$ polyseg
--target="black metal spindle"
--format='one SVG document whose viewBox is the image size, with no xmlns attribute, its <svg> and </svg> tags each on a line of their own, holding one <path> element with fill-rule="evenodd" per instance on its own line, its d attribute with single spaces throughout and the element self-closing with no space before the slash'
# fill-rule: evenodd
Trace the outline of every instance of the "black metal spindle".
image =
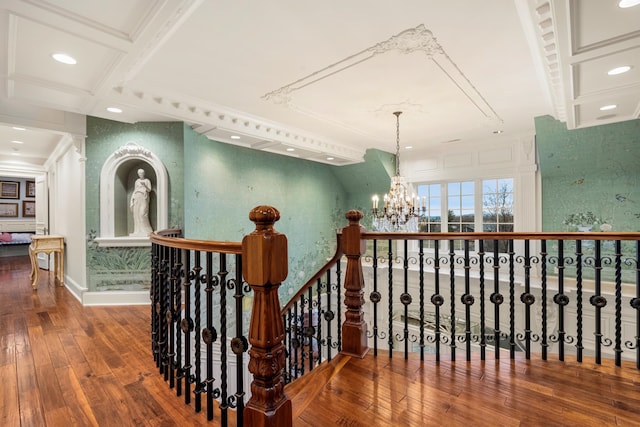
<svg viewBox="0 0 640 427">
<path fill-rule="evenodd" d="M 191 295 L 192 280 L 197 280 L 200 255 L 200 251 L 194 251 L 193 254 L 196 265 L 193 270 L 189 270 L 190 262 L 189 252 L 183 252 L 183 263 L 185 266 L 185 271 L 189 271 L 189 274 L 185 275 L 185 279 L 183 285 L 185 302 L 184 307 L 184 317 L 181 323 L 181 328 L 184 335 L 184 364 L 181 370 L 181 377 L 184 381 L 184 398 L 186 405 L 191 402 L 191 339 L 192 324 L 191 309 L 192 293 Z"/>
<path fill-rule="evenodd" d="M 379 298 L 375 297 L 377 298 L 372 298 L 373 308 L 373 342 L 374 356 L 378 355 L 378 308 Z M 377 267 L 378 263 L 377 252 L 377 240 L 373 240 L 372 244 L 373 254 L 372 262 L 373 276 L 373 291 L 372 295 L 379 296 L 378 289 L 378 282 Z"/>
<path fill-rule="evenodd" d="M 179 309 L 176 305 L 176 293 L 180 292 L 179 271 L 177 271 L 177 267 L 179 255 L 178 249 L 174 248 L 169 248 L 169 287 L 168 291 L 169 299 L 168 315 L 166 321 L 170 324 L 168 328 L 168 350 L 167 355 L 168 361 L 169 387 L 174 389 L 175 383 L 175 372 L 176 368 L 175 353 L 176 330 L 175 323 L 176 314 Z"/>
<path fill-rule="evenodd" d="M 596 364 L 601 364 L 602 350 L 602 315 L 601 310 L 603 305 L 599 304 L 595 304 L 595 360 Z M 601 244 L 600 240 L 595 240 L 595 290 L 594 297 L 601 297 L 601 289 L 602 283 L 601 279 L 602 269 Z"/>
<path fill-rule="evenodd" d="M 558 308 L 558 355 L 560 361 L 564 361 L 564 344 L 565 340 L 564 321 L 564 305 L 562 302 L 562 298 L 564 295 L 564 271 L 565 267 L 564 262 L 564 241 L 559 239 L 558 244 L 558 292 L 554 297 L 554 301 Z"/>
<path fill-rule="evenodd" d="M 450 302 L 450 351 L 451 361 L 455 361 L 456 353 L 456 326 L 455 303 L 455 240 L 449 240 L 449 264 Z"/>
<path fill-rule="evenodd" d="M 509 299 L 509 308 L 510 330 L 510 337 L 509 341 L 510 353 L 510 359 L 515 359 L 515 341 L 516 337 L 515 320 L 515 277 L 514 244 L 513 240 L 508 240 L 508 252 L 509 260 L 508 258 L 509 272 L 509 290 L 510 294 Z"/>
<path fill-rule="evenodd" d="M 219 253 L 219 269 L 218 273 L 219 281 L 219 289 L 220 305 L 219 309 L 220 321 L 220 358 L 221 363 L 220 368 L 220 402 L 221 422 L 223 426 L 227 426 L 228 414 L 228 362 L 227 364 L 228 354 L 227 325 L 227 289 L 228 285 L 227 278 L 228 274 L 227 257 L 225 253 Z"/>
<path fill-rule="evenodd" d="M 440 345 L 441 341 L 440 314 L 440 307 L 442 304 L 442 297 L 440 294 L 440 285 L 439 281 L 440 277 L 440 265 L 439 250 L 440 240 L 436 240 L 434 248 L 434 294 L 432 297 L 432 302 L 435 306 L 435 333 L 436 361 L 440 361 Z"/>
<path fill-rule="evenodd" d="M 324 318 L 325 318 L 326 324 L 325 323 L 327 333 L 326 342 L 327 354 L 326 356 L 328 361 L 332 361 L 332 347 L 333 343 L 332 338 L 332 322 L 334 317 L 334 313 L 332 305 L 332 281 L 331 268 L 327 272 L 326 300 L 326 310 Z M 319 317 L 319 323 L 323 322 Z M 321 348 L 320 353 L 321 355 Z"/>
<path fill-rule="evenodd" d="M 424 361 L 425 339 L 424 333 L 425 321 L 425 315 L 424 308 L 425 299 L 424 301 L 425 293 L 424 270 L 424 240 L 419 240 L 419 296 L 420 302 L 419 313 L 420 325 L 419 336 L 420 356 L 420 360 Z"/>
<path fill-rule="evenodd" d="M 322 282 L 320 278 L 317 280 L 316 295 L 317 304 L 316 307 L 316 317 L 315 321 L 317 324 L 315 327 L 315 350 L 314 359 L 316 364 L 320 364 L 322 361 L 322 352 L 321 348 L 322 336 L 322 323 L 321 319 L 322 307 Z M 330 271 L 331 270 L 327 271 L 327 276 Z"/>
<path fill-rule="evenodd" d="M 411 297 L 408 292 L 408 240 L 405 239 L 403 242 L 403 247 L 404 251 L 403 258 L 403 270 L 404 274 L 403 281 L 403 293 L 400 299 L 404 307 L 403 337 L 404 345 L 404 357 L 406 361 L 408 359 L 409 349 L 409 331 L 408 327 L 409 317 L 409 312 L 408 308 L 411 301 Z"/>
<path fill-rule="evenodd" d="M 182 396 L 183 384 L 182 379 L 183 354 L 182 347 L 183 343 L 182 339 L 183 335 L 180 329 L 183 317 L 182 308 L 182 286 L 177 282 L 175 299 L 177 309 L 174 315 L 175 317 L 170 327 L 175 330 L 176 350 L 175 360 L 176 376 L 176 396 Z M 190 258 L 189 251 L 186 249 L 182 249 L 178 251 L 182 270 L 180 278 L 183 280 L 190 274 L 189 265 L 184 262 L 185 258 Z"/>
<path fill-rule="evenodd" d="M 531 305 L 534 300 L 531 291 L 531 268 L 530 245 L 530 240 L 524 240 L 524 262 L 525 284 L 525 289 L 524 293 L 521 297 L 522 302 L 525 303 L 525 347 L 525 356 L 528 361 L 531 356 Z"/>
<path fill-rule="evenodd" d="M 621 241 L 616 239 L 615 244 L 615 346 L 614 350 L 615 354 L 615 362 L 616 366 L 621 366 L 622 346 L 622 283 L 621 260 L 622 258 Z"/>
<path fill-rule="evenodd" d="M 486 317 L 485 312 L 486 308 L 485 297 L 485 276 L 484 265 L 485 261 L 484 258 L 485 254 L 484 249 L 484 240 L 479 240 L 479 250 L 478 254 L 479 258 L 479 278 L 480 300 L 480 342 L 481 360 L 486 360 L 486 332 L 485 334 L 486 324 L 485 319 Z"/>
<path fill-rule="evenodd" d="M 211 252 L 207 252 L 205 259 L 205 275 L 206 279 L 205 296 L 205 315 L 206 331 L 203 337 L 205 344 L 206 366 L 206 397 L 207 419 L 212 420 L 214 415 L 213 396 L 212 390 L 214 378 L 213 377 L 213 347 L 214 337 L 213 314 L 213 308 L 214 304 L 213 299 L 214 282 L 213 271 L 213 261 Z"/>
<path fill-rule="evenodd" d="M 575 241 L 576 245 L 576 312 L 577 320 L 576 318 L 577 338 L 576 346 L 577 352 L 577 361 L 582 363 L 583 355 L 583 291 L 582 268 L 582 240 L 579 239 Z"/>
<path fill-rule="evenodd" d="M 394 337 L 393 328 L 393 245 L 393 240 L 388 240 L 388 338 L 388 346 L 389 358 L 392 358 L 393 354 L 393 335 Z"/>
<path fill-rule="evenodd" d="M 303 330 L 305 342 L 307 343 L 308 359 L 309 372 L 313 371 L 314 365 L 314 358 L 313 343 L 314 335 L 313 330 L 314 326 L 313 311 L 313 291 L 312 287 L 308 287 L 308 292 L 307 301 L 308 305 L 306 321 L 306 325 Z"/>
<path fill-rule="evenodd" d="M 542 359 L 547 360 L 548 341 L 547 340 L 547 261 L 546 240 L 541 240 L 541 254 L 540 258 L 541 268 L 541 296 L 542 328 L 542 340 L 541 344 L 542 348 Z"/>
<path fill-rule="evenodd" d="M 236 330 L 235 335 L 236 345 L 234 346 L 236 357 L 236 382 L 237 386 L 235 396 L 236 420 L 236 426 L 243 426 L 243 416 L 245 403 L 244 378 L 243 354 L 248 350 L 248 341 L 244 336 L 243 313 L 244 285 L 242 274 L 242 256 L 238 254 L 235 258 L 236 262 L 235 269 L 235 291 L 234 296 L 235 300 L 236 320 Z"/>
<path fill-rule="evenodd" d="M 194 373 L 190 380 L 194 385 L 194 395 L 195 401 L 194 406 L 195 412 L 201 412 L 202 398 L 201 394 L 203 390 L 202 385 L 201 347 L 200 348 L 201 332 L 201 300 L 202 294 L 201 289 L 201 285 L 204 278 L 201 274 L 202 269 L 201 260 L 202 253 L 198 253 L 195 262 L 194 272 L 196 272 L 195 276 L 194 299 L 194 321 L 193 330 L 194 336 L 193 340 L 194 362 Z"/>
<path fill-rule="evenodd" d="M 470 293 L 470 258 L 469 249 L 470 241 L 466 239 L 464 241 L 464 294 L 462 297 L 461 301 L 464 305 L 465 309 L 465 336 L 466 358 L 467 362 L 471 360 L 471 306 L 473 303 L 473 297 Z"/>
<path fill-rule="evenodd" d="M 500 319 L 500 306 L 503 301 L 503 297 L 500 293 L 499 284 L 500 286 L 499 275 L 500 268 L 499 247 L 499 240 L 493 240 L 493 269 L 494 273 L 493 277 L 494 285 L 494 291 L 490 298 L 492 303 L 494 304 L 494 345 L 495 359 L 500 359 L 501 338 Z"/>
<path fill-rule="evenodd" d="M 636 309 L 636 331 L 635 338 L 636 360 L 636 369 L 640 369 L 640 241 L 636 241 L 636 249 L 635 260 L 636 276 L 635 280 L 636 294 L 635 299 L 631 299 L 630 305 Z M 637 305 L 634 307 L 634 303 Z"/>
</svg>

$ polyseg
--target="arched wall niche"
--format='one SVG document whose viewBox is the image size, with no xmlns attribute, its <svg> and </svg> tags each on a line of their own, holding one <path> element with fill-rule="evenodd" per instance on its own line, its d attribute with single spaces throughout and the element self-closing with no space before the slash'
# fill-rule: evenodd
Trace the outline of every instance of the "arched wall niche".
<svg viewBox="0 0 640 427">
<path fill-rule="evenodd" d="M 129 203 L 137 174 L 138 169 L 144 169 L 146 178 L 151 181 L 152 187 L 149 204 L 149 218 L 153 230 L 160 230 L 168 227 L 168 177 L 165 166 L 158 157 L 149 150 L 133 142 L 129 142 L 115 151 L 105 162 L 102 168 L 100 176 L 100 235 L 95 239 L 99 246 L 150 246 L 149 237 L 129 236 L 133 229 L 133 218 L 129 207 Z"/>
</svg>

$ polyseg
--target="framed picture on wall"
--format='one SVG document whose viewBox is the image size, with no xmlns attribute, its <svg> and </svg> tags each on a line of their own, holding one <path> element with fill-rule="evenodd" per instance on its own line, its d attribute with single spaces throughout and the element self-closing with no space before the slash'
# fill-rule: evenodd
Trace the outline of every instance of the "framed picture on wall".
<svg viewBox="0 0 640 427">
<path fill-rule="evenodd" d="M 20 197 L 20 183 L 11 181 L 0 181 L 0 198 L 4 198 L 19 199 Z"/>
<path fill-rule="evenodd" d="M 18 215 L 18 204 L 16 203 L 0 203 L 0 217 L 17 217 Z"/>
<path fill-rule="evenodd" d="M 22 216 L 25 217 L 35 217 L 35 201 L 24 201 L 23 199 L 22 204 Z"/>
<path fill-rule="evenodd" d="M 35 197 L 36 193 L 35 188 L 35 181 L 26 181 L 26 197 Z"/>
</svg>

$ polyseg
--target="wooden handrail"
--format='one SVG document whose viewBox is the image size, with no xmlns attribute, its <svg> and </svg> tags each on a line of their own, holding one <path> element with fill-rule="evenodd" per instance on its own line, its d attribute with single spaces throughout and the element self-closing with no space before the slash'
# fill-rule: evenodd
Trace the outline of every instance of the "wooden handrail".
<svg viewBox="0 0 640 427">
<path fill-rule="evenodd" d="M 193 239 L 188 239 L 180 237 L 169 237 L 162 235 L 172 230 L 164 230 L 157 232 L 153 232 L 150 236 L 151 242 L 159 245 L 181 249 L 196 250 L 201 251 L 216 252 L 228 254 L 242 254 L 242 246 L 241 242 L 234 242 L 212 241 Z"/>
<path fill-rule="evenodd" d="M 316 274 L 310 278 L 288 302 L 281 311 L 283 315 L 291 308 L 292 308 L 302 295 L 306 294 L 311 287 L 315 285 L 317 280 L 321 277 L 336 264 L 343 255 L 341 234 L 340 230 L 336 235 L 336 239 L 337 243 L 336 250 L 333 256 L 324 266 L 320 268 Z"/>
<path fill-rule="evenodd" d="M 375 232 L 365 231 L 361 233 L 361 238 L 367 240 L 374 240 L 378 239 L 385 240 L 528 240 L 628 240 L 640 240 L 640 232 L 427 232 L 407 233 Z"/>
</svg>

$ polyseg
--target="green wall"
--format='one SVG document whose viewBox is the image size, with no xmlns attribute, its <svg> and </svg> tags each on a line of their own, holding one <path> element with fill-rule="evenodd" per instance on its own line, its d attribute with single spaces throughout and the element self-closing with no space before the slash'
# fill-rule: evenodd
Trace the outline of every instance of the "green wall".
<svg viewBox="0 0 640 427">
<path fill-rule="evenodd" d="M 370 216 L 371 194 L 387 192 L 394 163 L 393 154 L 369 149 L 363 163 L 339 167 L 254 150 L 209 140 L 182 123 L 149 123 L 127 124 L 88 117 L 87 128 L 86 201 L 88 245 L 87 256 L 88 283 L 90 291 L 147 289 L 150 275 L 149 248 L 99 248 L 93 240 L 99 233 L 99 183 L 101 166 L 115 150 L 131 141 L 150 150 L 161 159 L 167 169 L 169 177 L 169 225 L 182 227 L 187 238 L 239 241 L 255 227 L 248 217 L 250 210 L 259 205 L 271 205 L 279 209 L 281 216 L 275 228 L 288 236 L 289 276 L 280 289 L 282 301 L 286 301 L 308 280 L 335 250 L 336 230 L 346 226 L 345 213 L 350 209 L 360 209 Z M 363 225 L 370 226 L 370 219 L 365 218 Z M 119 273 L 127 279 L 118 278 Z"/>
<path fill-rule="evenodd" d="M 230 145 L 210 140 L 192 131 L 185 136 L 185 163 L 187 167 L 185 175 L 185 225 L 186 237 L 207 239 L 239 241 L 254 229 L 254 225 L 247 217 L 252 208 L 261 205 L 272 205 L 281 212 L 281 218 L 275 225 L 276 230 L 288 236 L 289 276 L 280 289 L 281 299 L 286 300 L 322 266 L 335 249 L 335 230 L 347 224 L 344 216 L 349 204 L 344 186 L 332 172 L 332 166 Z"/>
<path fill-rule="evenodd" d="M 163 162 L 169 177 L 169 226 L 181 225 L 183 221 L 183 171 L 183 154 L 184 124 L 176 122 L 161 122 L 128 124 L 91 117 L 87 117 L 86 159 L 86 219 L 87 241 L 87 284 L 89 291 L 107 291 L 120 290 L 129 291 L 147 289 L 150 285 L 150 249 L 146 247 L 120 248 L 114 247 L 101 248 L 94 242 L 94 238 L 99 236 L 100 225 L 99 194 L 100 173 L 104 163 L 117 149 L 129 142 L 133 142 L 153 152 Z"/>
<path fill-rule="evenodd" d="M 577 229 L 569 217 L 592 212 L 597 219 L 593 231 L 600 230 L 602 223 L 610 225 L 613 231 L 640 231 L 640 119 L 619 123 L 572 130 L 567 130 L 565 125 L 549 116 L 535 118 L 536 140 L 542 184 L 542 215 L 543 231 L 573 231 Z"/>
</svg>

